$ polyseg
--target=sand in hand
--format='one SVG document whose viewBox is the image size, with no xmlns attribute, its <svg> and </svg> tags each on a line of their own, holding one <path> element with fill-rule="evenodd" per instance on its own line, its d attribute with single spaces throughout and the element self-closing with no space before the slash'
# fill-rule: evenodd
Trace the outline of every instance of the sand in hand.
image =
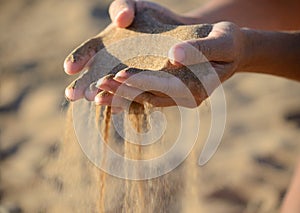
<svg viewBox="0 0 300 213">
<path fill-rule="evenodd" d="M 89 124 L 77 127 L 78 132 L 83 132 L 82 128 L 91 131 L 88 125 L 96 127 L 95 131 L 99 131 L 105 144 L 123 156 L 124 161 L 110 160 L 106 146 L 101 147 L 91 143 L 89 148 L 83 148 L 85 152 L 88 149 L 94 151 L 93 159 L 95 164 L 107 170 L 113 167 L 118 168 L 119 176 L 126 179 L 117 178 L 100 170 L 95 171 L 98 175 L 98 186 L 93 189 L 100 193 L 95 203 L 99 212 L 186 212 L 197 209 L 198 201 L 197 188 L 193 187 L 197 185 L 196 170 L 197 159 L 194 153 L 190 160 L 194 163 L 184 164 L 169 172 L 167 168 L 181 153 L 177 153 L 161 165 L 148 166 L 147 169 L 137 162 L 133 168 L 127 159 L 144 161 L 157 158 L 167 152 L 176 142 L 176 134 L 174 135 L 174 129 L 180 129 L 179 110 L 165 110 L 168 130 L 161 135 L 155 143 L 145 146 L 145 137 L 140 135 L 151 131 L 150 114 L 154 111 L 151 103 L 139 104 L 133 101 L 125 111 L 117 116 L 118 122 L 122 123 L 121 130 L 116 130 L 112 121 L 111 107 L 96 107 L 91 103 L 85 102 L 84 106 L 75 103 L 74 107 L 81 108 L 75 112 L 76 122 L 82 122 L 87 119 L 83 116 L 89 117 Z M 138 9 L 134 22 L 128 29 L 120 29 L 110 24 L 105 30 L 95 37 L 89 40 L 76 50 L 70 54 L 69 58 L 74 61 L 84 60 L 84 54 L 93 55 L 98 52 L 86 67 L 85 72 L 69 86 L 69 89 L 87 88 L 90 84 L 107 74 L 113 75 L 121 69 L 125 69 L 129 72 L 137 73 L 156 70 L 161 72 L 149 72 L 150 75 L 164 75 L 164 72 L 178 77 L 185 85 L 191 95 L 205 96 L 206 93 L 198 77 L 185 66 L 175 66 L 168 62 L 167 55 L 167 50 L 178 41 L 200 38 L 207 36 L 211 29 L 212 25 L 199 25 L 181 26 L 179 22 L 163 15 L 153 9 Z M 84 130 L 84 139 L 89 140 L 95 140 Z M 155 175 L 159 169 L 168 171 L 160 175 Z M 83 111 L 90 112 L 88 116 L 84 113 L 81 117 L 77 114 Z M 198 106 L 194 98 L 189 106 Z M 193 141 L 193 138 L 185 137 L 185 141 Z M 157 126 L 161 125 L 159 120 L 153 123 Z M 122 131 L 126 138 L 122 137 L 118 131 Z M 172 91 L 167 91 L 169 96 L 172 97 Z M 135 140 L 133 144 L 128 138 Z M 156 137 L 154 132 L 151 137 Z M 184 102 L 188 104 L 189 100 Z"/>
</svg>

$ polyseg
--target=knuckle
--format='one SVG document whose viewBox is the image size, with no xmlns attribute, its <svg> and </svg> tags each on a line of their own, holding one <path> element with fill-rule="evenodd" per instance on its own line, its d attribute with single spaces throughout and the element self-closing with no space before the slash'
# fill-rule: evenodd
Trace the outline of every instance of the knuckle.
<svg viewBox="0 0 300 213">
<path fill-rule="evenodd" d="M 199 107 L 201 105 L 202 101 L 201 99 L 195 99 L 196 103 L 196 107 Z"/>
<path fill-rule="evenodd" d="M 160 102 L 157 98 L 153 97 L 147 102 L 150 104 L 154 106 L 159 106 Z"/>
<path fill-rule="evenodd" d="M 141 93 L 137 98 L 139 99 L 139 102 L 145 104 L 143 103 L 147 103 L 153 105 L 157 105 L 157 98 L 156 100 L 155 96 L 152 95 L 148 92 L 143 92 L 145 93 Z"/>
</svg>

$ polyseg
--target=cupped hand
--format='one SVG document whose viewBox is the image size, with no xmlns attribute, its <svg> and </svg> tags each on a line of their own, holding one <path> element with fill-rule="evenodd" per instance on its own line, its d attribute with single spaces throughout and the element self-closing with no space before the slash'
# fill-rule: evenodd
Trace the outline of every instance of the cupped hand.
<svg viewBox="0 0 300 213">
<path fill-rule="evenodd" d="M 177 77 L 162 76 L 156 75 L 154 70 L 152 76 L 147 73 L 141 72 L 137 75 L 127 70 L 121 70 L 114 76 L 105 76 L 98 81 L 97 87 L 105 92 L 98 94 L 95 98 L 95 102 L 101 105 L 112 105 L 113 98 L 116 98 L 115 106 L 121 106 L 125 103 L 133 100 L 139 103 L 149 103 L 155 106 L 163 107 L 177 105 L 188 107 L 195 107 L 200 105 L 202 101 L 208 97 L 218 85 L 231 77 L 234 73 L 242 69 L 244 60 L 244 44 L 245 46 L 244 36 L 239 27 L 232 23 L 226 22 L 222 22 L 214 24 L 212 30 L 208 36 L 200 39 L 187 41 L 178 44 L 170 49 L 169 54 L 170 60 L 173 61 L 174 67 L 178 67 L 183 66 L 180 64 L 189 65 L 192 63 L 204 63 L 209 61 L 213 70 L 208 74 L 203 74 L 200 78 L 202 85 L 205 84 L 206 88 L 199 88 L 199 85 L 192 84 L 182 84 Z M 192 55 L 191 53 L 193 47 L 202 53 L 205 57 L 201 57 L 191 60 Z M 186 85 L 194 97 L 194 103 L 190 101 L 188 97 L 186 99 Z M 118 89 L 122 84 L 122 88 L 119 92 Z M 148 91 L 150 87 L 152 91 Z M 178 58 L 179 54 L 180 60 Z"/>
<path fill-rule="evenodd" d="M 115 76 L 109 75 L 102 78 L 96 83 L 90 85 L 89 89 L 85 91 L 84 95 L 87 100 L 94 100 L 96 104 L 105 105 L 110 105 L 114 104 L 115 109 L 120 109 L 129 102 L 133 100 L 140 103 L 149 103 L 155 106 L 164 106 L 180 105 L 188 107 L 197 107 L 218 85 L 209 78 L 205 78 L 207 85 L 212 85 L 209 91 L 203 91 L 193 84 L 181 84 L 175 76 L 171 78 L 148 74 L 140 72 L 135 78 L 133 73 L 125 70 L 120 70 Z M 185 41 L 174 46 L 169 50 L 169 56 L 170 62 L 175 66 L 189 65 L 191 63 L 190 56 L 190 47 L 194 47 L 207 57 L 206 59 L 192 60 L 192 63 L 203 63 L 207 59 L 215 70 L 220 83 L 225 81 L 242 67 L 244 59 L 244 36 L 239 27 L 232 23 L 226 22 L 222 22 L 212 25 L 212 29 L 207 37 L 194 40 Z M 134 18 L 136 7 L 151 7 L 167 16 L 171 17 L 170 20 L 179 24 L 184 24 L 184 18 L 156 4 L 150 2 L 127 0 L 117 0 L 112 3 L 109 10 L 113 23 L 119 27 L 126 27 L 130 25 Z M 97 53 L 98 49 L 93 49 L 88 46 L 83 48 L 90 50 L 85 55 L 81 56 L 81 60 L 75 60 L 71 58 L 67 58 L 64 65 L 65 71 L 69 74 L 74 74 L 81 71 L 88 61 Z M 195 99 L 195 104 L 191 106 L 181 93 L 187 85 Z M 83 97 L 74 95 L 76 91 L 72 94 L 66 90 L 66 96 L 71 100 L 76 100 Z M 151 91 L 147 91 L 145 85 L 151 86 Z M 172 95 L 166 95 L 166 91 L 168 92 L 173 91 Z M 117 89 L 123 84 L 121 91 Z M 95 46 L 93 43 L 88 45 Z M 93 79 L 94 82 L 99 79 Z"/>
<path fill-rule="evenodd" d="M 166 24 L 176 24 L 174 25 L 184 24 L 184 17 L 174 13 L 166 8 L 155 3 L 146 1 L 122 0 L 116 0 L 111 3 L 109 9 L 109 13 L 113 24 L 118 27 L 122 28 L 126 28 L 133 22 L 135 15 L 136 10 L 138 9 L 141 11 L 148 8 L 153 10 L 161 16 L 161 20 L 160 21 Z M 71 54 L 65 59 L 64 64 L 64 69 L 67 74 L 71 75 L 79 73 L 84 67 L 89 60 L 102 48 L 101 41 L 96 37 L 88 41 L 90 42 L 85 43 L 76 48 L 73 52 L 80 51 L 80 58 L 76 58 Z"/>
</svg>

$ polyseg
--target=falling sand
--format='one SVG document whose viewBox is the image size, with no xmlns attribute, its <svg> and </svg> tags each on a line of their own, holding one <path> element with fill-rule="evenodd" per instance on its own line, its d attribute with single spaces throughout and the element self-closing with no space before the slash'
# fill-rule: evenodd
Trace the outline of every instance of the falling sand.
<svg viewBox="0 0 300 213">
<path fill-rule="evenodd" d="M 197 212 L 199 206 L 198 195 L 199 186 L 197 182 L 197 166 L 196 151 L 193 151 L 185 161 L 172 171 L 158 177 L 141 180 L 132 180 L 115 177 L 97 168 L 90 169 L 96 174 L 97 183 L 91 183 L 90 191 L 86 198 L 91 196 L 91 191 L 99 193 L 90 200 L 92 212 L 182 212 Z M 180 126 L 179 109 L 160 109 L 154 108 L 149 104 L 139 104 L 133 101 L 128 110 L 118 114 L 118 119 L 122 124 L 124 135 L 132 134 L 128 129 L 129 127 L 134 129 L 136 133 L 144 133 L 151 131 L 150 116 L 154 109 L 165 113 L 167 124 L 170 124 L 162 137 L 154 143 L 146 146 L 141 144 L 143 139 L 136 136 L 135 144 L 124 138 L 117 132 L 112 119 L 111 107 L 94 106 L 93 102 L 89 103 L 90 123 L 97 127 L 105 144 L 125 158 L 123 165 L 118 165 L 126 177 L 131 177 L 133 173 L 142 176 L 144 171 L 138 165 L 133 169 L 129 169 L 126 159 L 139 160 L 147 160 L 156 158 L 168 151 L 174 145 Z M 122 39 L 147 34 L 157 34 L 171 36 L 181 40 L 188 40 L 207 36 L 211 29 L 211 25 L 196 25 L 184 26 L 174 19 L 167 17 L 152 9 L 137 8 L 136 19 L 128 29 L 120 29 L 110 25 L 96 37 L 86 42 L 69 56 L 74 61 L 81 60 L 83 54 L 92 54 L 91 51 L 97 52 L 101 49 L 110 45 Z M 179 67 L 171 65 L 165 57 L 155 56 L 140 56 L 124 61 L 120 59 L 120 65 L 114 68 L 110 73 L 115 74 L 118 70 L 126 68 L 130 72 L 139 72 L 145 70 L 160 70 L 177 76 L 189 87 L 198 88 L 191 92 L 195 95 L 196 91 L 203 92 L 201 84 L 189 69 L 183 66 Z M 85 73 L 71 84 L 69 88 L 81 88 L 104 75 L 94 68 Z M 100 166 L 106 167 L 107 161 L 107 148 L 101 149 L 101 159 Z M 71 116 L 72 105 L 71 104 L 68 122 L 68 130 L 73 128 Z M 68 132 L 68 141 L 73 133 Z M 156 125 L 161 125 L 157 121 Z"/>
</svg>

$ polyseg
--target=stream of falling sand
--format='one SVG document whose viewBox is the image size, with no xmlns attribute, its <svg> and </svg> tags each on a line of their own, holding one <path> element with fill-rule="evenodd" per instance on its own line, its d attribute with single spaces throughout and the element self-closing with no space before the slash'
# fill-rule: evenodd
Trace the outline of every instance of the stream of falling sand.
<svg viewBox="0 0 300 213">
<path fill-rule="evenodd" d="M 179 166 L 170 172 L 159 177 L 147 180 L 133 180 L 117 178 L 101 170 L 88 161 L 87 157 L 82 155 L 82 151 L 78 148 L 79 144 L 74 142 L 74 130 L 72 122 L 72 104 L 67 115 L 68 124 L 67 139 L 72 143 L 67 143 L 61 154 L 65 165 L 61 165 L 63 171 L 66 171 L 65 187 L 61 192 L 63 196 L 60 200 L 62 205 L 68 204 L 73 212 L 125 213 L 169 213 L 201 212 L 201 204 L 199 201 L 199 193 L 201 189 L 197 176 L 199 169 L 197 166 L 197 152 L 193 151 L 185 161 Z M 163 153 L 170 148 L 178 131 L 176 124 L 180 123 L 178 116 L 174 111 L 166 109 L 161 109 L 167 116 L 167 122 L 171 126 L 169 131 L 156 143 L 145 147 L 125 141 L 121 137 L 116 134 L 112 121 L 111 109 L 108 107 L 96 107 L 91 104 L 90 108 L 84 109 L 92 116 L 89 119 L 90 124 L 98 125 L 101 130 L 105 142 L 111 148 L 120 154 L 131 159 L 150 159 Z M 130 113 L 126 112 L 122 117 L 124 121 L 123 125 L 125 132 L 128 125 L 133 125 L 139 133 L 149 129 L 149 116 L 151 109 L 140 105 L 138 110 L 131 109 Z M 102 163 L 106 163 L 106 149 L 104 148 L 101 153 L 102 157 Z M 125 166 L 120 168 L 121 169 L 128 172 L 126 162 Z M 137 166 L 132 172 L 141 172 Z"/>
<path fill-rule="evenodd" d="M 191 171 L 185 166 L 180 166 L 173 171 L 160 177 L 148 180 L 140 180 L 120 179 L 112 176 L 102 171 L 98 170 L 99 180 L 99 194 L 98 210 L 100 213 L 113 212 L 135 213 L 174 212 L 186 212 L 187 203 L 190 207 L 194 200 L 197 199 L 196 186 L 188 187 L 186 186 L 193 183 L 196 171 Z M 167 141 L 164 141 L 165 137 L 161 137 L 159 145 L 152 145 L 145 149 L 141 145 L 132 143 L 125 140 L 121 143 L 117 142 L 118 146 L 122 146 L 123 152 L 124 158 L 139 160 L 151 158 L 158 155 L 168 149 Z M 149 106 L 144 106 L 133 103 L 128 113 L 124 113 L 124 126 L 129 125 L 133 126 L 138 133 L 142 133 L 149 130 L 149 115 L 150 113 Z M 105 107 L 105 109 L 96 106 L 96 117 L 95 121 L 99 126 L 103 135 L 104 142 L 112 148 L 116 142 L 116 138 L 111 120 L 111 107 Z M 124 168 L 126 176 L 129 176 L 128 172 L 142 172 L 138 166 L 132 170 L 128 170 L 126 160 Z M 102 152 L 102 164 L 106 164 L 106 157 L 107 151 L 105 147 Z M 187 195 L 193 193 L 193 198 Z M 192 161 L 196 162 L 196 158 L 193 158 Z"/>
<path fill-rule="evenodd" d="M 104 143 L 108 144 L 109 142 L 109 133 L 110 125 L 111 111 L 111 107 L 106 107 L 104 112 L 105 116 L 104 121 L 103 119 L 104 124 L 103 125 L 103 129 Z M 106 173 L 104 172 L 100 172 L 100 206 L 99 211 L 101 212 L 105 212 L 105 200 L 104 202 L 105 195 L 105 191 Z M 98 108 L 100 107 L 96 108 L 96 115 L 95 119 L 96 124 L 99 123 L 100 113 L 100 109 Z M 104 146 L 103 153 L 103 159 L 101 163 L 104 165 L 105 165 L 106 161 L 106 155 L 107 153 L 106 146 Z"/>
</svg>

